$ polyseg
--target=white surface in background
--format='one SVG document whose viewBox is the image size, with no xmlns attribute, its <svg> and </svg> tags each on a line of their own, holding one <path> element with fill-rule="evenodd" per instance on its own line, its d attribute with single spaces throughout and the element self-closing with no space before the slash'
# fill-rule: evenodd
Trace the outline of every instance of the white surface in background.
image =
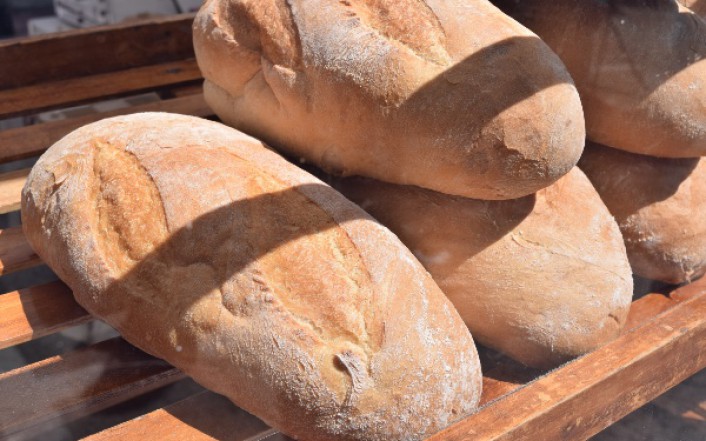
<svg viewBox="0 0 706 441">
<path fill-rule="evenodd" d="M 201 0 L 54 0 L 54 6 L 58 17 L 63 21 L 75 27 L 87 27 L 96 25 L 111 24 L 144 16 L 177 14 L 178 13 L 195 11 L 201 5 Z"/>
<path fill-rule="evenodd" d="M 39 35 L 70 30 L 76 28 L 62 21 L 56 16 L 33 18 L 28 21 L 28 33 L 30 36 Z"/>
</svg>

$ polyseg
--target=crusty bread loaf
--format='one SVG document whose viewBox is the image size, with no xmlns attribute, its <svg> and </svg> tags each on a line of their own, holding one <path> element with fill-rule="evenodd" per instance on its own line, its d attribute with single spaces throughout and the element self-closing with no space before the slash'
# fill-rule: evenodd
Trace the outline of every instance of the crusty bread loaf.
<svg viewBox="0 0 706 441">
<path fill-rule="evenodd" d="M 194 22 L 194 42 L 198 63 L 204 75 L 206 100 L 224 122 L 251 134 L 292 155 L 306 159 L 333 174 L 368 176 L 400 184 L 412 184 L 442 192 L 484 199 L 507 199 L 527 195 L 554 182 L 574 166 L 583 148 L 585 132 L 581 106 L 575 87 L 561 62 L 538 37 L 496 9 L 486 0 L 372 0 L 356 1 L 210 0 L 205 3 Z"/>
<path fill-rule="evenodd" d="M 360 178 L 344 180 L 340 187 L 344 194 L 359 204 L 399 236 L 426 267 L 465 320 L 477 341 L 502 352 L 529 366 L 549 368 L 596 348 L 617 336 L 626 319 L 632 295 L 632 278 L 622 239 L 616 223 L 585 176 L 576 168 L 553 185 L 533 195 L 510 201 L 482 201 L 450 196 L 410 186 L 398 186 Z"/>
<path fill-rule="evenodd" d="M 595 142 L 631 152 L 666 157 L 696 157 L 706 155 L 706 23 L 674 0 L 562 0 L 493 0 L 503 9 L 538 34 L 562 59 L 575 81 L 584 107 L 588 139 Z"/>
<path fill-rule="evenodd" d="M 698 158 L 670 159 L 633 154 L 590 143 L 580 165 L 595 187 L 618 222 L 624 237 L 628 254 L 633 271 L 640 276 L 670 283 L 682 283 L 698 278 L 706 272 L 706 163 Z"/>
<path fill-rule="evenodd" d="M 197 118 L 164 114 L 139 114 L 103 120 L 75 131 L 49 149 L 32 170 L 22 196 L 22 213 L 26 235 L 36 251 L 73 290 L 80 304 L 118 329 L 128 341 L 156 356 L 169 361 L 208 388 L 225 395 L 239 405 L 295 438 L 310 440 L 360 440 L 421 439 L 472 410 L 478 404 L 481 379 L 477 354 L 469 333 L 455 310 L 412 254 L 393 235 L 333 189 L 263 147 L 261 143 L 230 128 Z"/>
</svg>

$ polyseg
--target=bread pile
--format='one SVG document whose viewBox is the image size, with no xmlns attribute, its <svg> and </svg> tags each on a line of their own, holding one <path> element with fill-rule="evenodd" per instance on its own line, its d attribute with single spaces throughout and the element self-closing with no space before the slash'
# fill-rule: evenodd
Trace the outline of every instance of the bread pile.
<svg viewBox="0 0 706 441">
<path fill-rule="evenodd" d="M 614 220 L 588 180 L 577 167 L 556 183 L 534 194 L 520 199 L 503 201 L 484 201 L 446 195 L 412 186 L 401 186 L 360 178 L 347 178 L 337 188 L 395 232 L 425 266 L 465 320 L 476 340 L 530 366 L 541 368 L 551 368 L 594 349 L 615 337 L 625 322 L 632 295 L 632 279 L 620 232 Z"/>
<path fill-rule="evenodd" d="M 110 323 L 135 345 L 165 360 L 292 437 L 308 440 L 421 440 L 478 407 L 481 385 L 479 358 L 471 337 L 527 365 L 547 370 L 615 339 L 625 322 L 632 294 L 631 268 L 643 276 L 676 282 L 700 276 L 706 267 L 706 233 L 700 226 L 705 172 L 697 157 L 706 154 L 705 23 L 677 2 L 507 0 L 497 2 L 528 29 L 485 0 L 290 0 L 207 0 L 194 21 L 194 47 L 204 78 L 204 96 L 223 122 L 254 137 L 222 125 L 185 116 L 146 114 L 108 119 L 79 129 L 53 146 L 35 165 L 22 195 L 24 227 L 33 248 L 73 290 L 81 305 Z M 335 186 L 361 207 L 267 148 L 330 172 Z M 587 135 L 592 142 L 577 168 Z"/>
<path fill-rule="evenodd" d="M 616 336 L 625 320 L 632 291 L 632 279 L 617 226 L 584 176 L 573 169 L 583 149 L 585 134 L 583 113 L 576 89 L 562 62 L 536 35 L 505 15 L 486 0 L 443 1 L 369 0 L 356 2 L 302 1 L 212 1 L 206 3 L 194 22 L 194 43 L 200 68 L 205 76 L 205 98 L 224 122 L 264 140 L 286 154 L 310 162 L 339 177 L 363 176 L 377 180 L 341 186 L 342 191 L 396 233 L 415 253 L 456 306 L 472 332 L 482 342 L 534 367 L 551 367 L 598 347 Z M 554 236 L 554 229 L 561 225 L 561 240 Z M 586 286 L 586 279 L 599 281 Z"/>
<path fill-rule="evenodd" d="M 585 111 L 587 136 L 590 141 L 580 164 L 619 223 L 633 270 L 637 275 L 671 283 L 686 283 L 706 273 L 706 231 L 702 223 L 702 214 L 706 208 L 706 171 L 698 159 L 706 154 L 706 22 L 675 0 L 645 1 L 598 1 L 498 0 L 498 4 L 507 12 L 534 31 L 558 54 L 575 80 Z M 698 7 L 700 2 L 680 0 L 684 5 Z"/>
</svg>

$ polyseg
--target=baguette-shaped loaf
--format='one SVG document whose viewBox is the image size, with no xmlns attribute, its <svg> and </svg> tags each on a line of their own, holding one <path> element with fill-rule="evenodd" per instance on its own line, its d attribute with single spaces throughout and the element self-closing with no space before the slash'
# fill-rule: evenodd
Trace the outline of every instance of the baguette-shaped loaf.
<svg viewBox="0 0 706 441">
<path fill-rule="evenodd" d="M 230 398 L 233 402 L 298 440 L 419 440 L 474 409 L 479 399 L 481 375 L 476 350 L 466 326 L 430 276 L 396 237 L 339 193 L 264 147 L 260 142 L 223 125 L 192 117 L 163 114 L 139 114 L 104 120 L 76 130 L 51 147 L 33 168 L 23 192 L 22 211 L 25 232 L 34 249 L 73 290 L 78 303 L 116 328 L 132 344 L 177 366 L 204 386 Z"/>
<path fill-rule="evenodd" d="M 527 195 L 551 184 L 575 165 L 583 148 L 585 132 L 582 109 L 574 84 L 558 57 L 535 35 L 484 0 L 369 0 L 347 1 L 313 0 L 208 0 L 197 15 L 194 25 L 194 43 L 198 62 L 205 78 L 205 99 L 224 122 L 253 135 L 294 156 L 303 158 L 334 174 L 367 176 L 399 184 L 411 184 L 446 193 L 485 199 L 507 199 Z"/>
<path fill-rule="evenodd" d="M 401 186 L 357 178 L 343 181 L 340 190 L 398 235 L 426 267 L 460 313 L 478 342 L 498 350 L 529 366 L 541 368 L 550 368 L 599 347 L 617 336 L 626 319 L 632 295 L 632 277 L 618 226 L 584 174 L 576 168 L 553 185 L 533 195 L 510 201 L 482 201 L 450 196 L 410 186 Z"/>
<path fill-rule="evenodd" d="M 622 232 L 633 271 L 642 277 L 672 283 L 688 282 L 701 276 L 706 272 L 706 162 L 697 158 L 672 159 L 633 154 L 590 143 L 579 165 L 592 182 L 618 223 Z"/>
<path fill-rule="evenodd" d="M 680 158 L 706 156 L 706 23 L 675 0 L 494 0 L 505 11 L 535 32 L 561 57 L 576 83 L 585 111 L 587 137 L 592 141 L 630 152 L 655 156 Z"/>
</svg>

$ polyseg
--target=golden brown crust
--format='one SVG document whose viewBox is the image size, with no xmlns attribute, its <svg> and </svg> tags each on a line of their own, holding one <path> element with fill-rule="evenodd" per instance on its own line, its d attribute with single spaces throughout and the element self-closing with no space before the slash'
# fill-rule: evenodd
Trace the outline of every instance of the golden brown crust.
<svg viewBox="0 0 706 441">
<path fill-rule="evenodd" d="M 421 439 L 475 408 L 478 403 L 481 379 L 477 355 L 467 328 L 429 276 L 398 239 L 337 192 L 265 148 L 260 142 L 219 124 L 191 117 L 163 114 L 140 114 L 104 120 L 78 129 L 50 148 L 34 167 L 22 195 L 24 227 L 31 245 L 71 288 L 80 304 L 118 329 L 126 339 L 149 353 L 168 360 L 205 386 L 228 397 L 247 410 L 294 437 L 308 440 Z"/>
<path fill-rule="evenodd" d="M 657 158 L 624 152 L 590 143 L 579 165 L 594 185 L 619 224 L 624 237 L 629 258 L 634 272 L 642 277 L 672 283 L 688 282 L 703 275 L 706 271 L 706 163 L 698 158 L 688 159 Z"/>
<path fill-rule="evenodd" d="M 655 156 L 680 158 L 706 156 L 706 23 L 674 0 L 610 0 L 495 0 L 503 9 L 539 35 L 562 59 L 576 83 L 584 107 L 588 139 L 595 142 L 630 152 Z"/>
<path fill-rule="evenodd" d="M 451 194 L 488 199 L 505 199 L 526 195 L 550 184 L 574 167 L 582 150 L 585 133 L 581 106 L 573 83 L 561 62 L 538 37 L 503 14 L 485 0 L 459 1 L 381 0 L 355 1 L 211 0 L 204 5 L 194 22 L 194 42 L 197 58 L 204 75 L 206 99 L 223 121 L 267 141 L 272 145 L 340 175 L 363 175 L 401 184 L 412 184 Z M 288 13 L 271 13 L 284 7 Z"/>
<path fill-rule="evenodd" d="M 352 179 L 344 181 L 340 189 L 398 235 L 426 267 L 466 321 L 476 341 L 503 352 L 528 366 L 549 368 L 594 349 L 616 337 L 625 321 L 632 296 L 631 273 L 618 227 L 586 178 L 577 168 L 556 183 L 534 195 L 511 201 L 482 201 L 450 196 L 409 186 L 398 186 L 370 180 Z"/>
</svg>

